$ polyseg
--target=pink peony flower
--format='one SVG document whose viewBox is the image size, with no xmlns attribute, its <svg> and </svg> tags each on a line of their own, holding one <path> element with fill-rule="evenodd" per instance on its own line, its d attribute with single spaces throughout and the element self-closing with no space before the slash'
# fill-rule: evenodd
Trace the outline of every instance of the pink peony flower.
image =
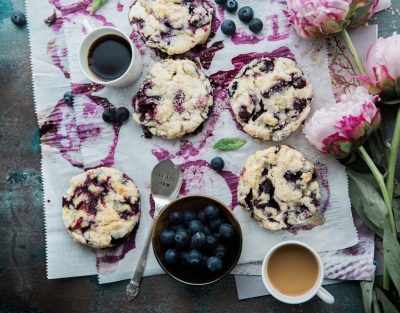
<svg viewBox="0 0 400 313">
<path fill-rule="evenodd" d="M 320 151 L 331 154 L 337 158 L 342 158 L 347 156 L 366 141 L 369 135 L 379 127 L 380 123 L 380 110 L 375 106 L 375 102 L 378 101 L 378 97 L 372 95 L 363 87 L 358 87 L 351 92 L 343 95 L 338 102 L 316 111 L 312 117 L 307 122 L 304 129 L 307 140 Z"/>
<path fill-rule="evenodd" d="M 380 94 L 382 99 L 386 100 L 399 99 L 400 97 L 400 59 L 399 55 L 400 47 L 400 35 L 394 33 L 390 38 L 379 38 L 369 49 L 366 62 L 366 74 L 358 78 L 364 82 L 369 91 L 374 94 Z"/>
<path fill-rule="evenodd" d="M 290 22 L 294 27 L 299 35 L 304 38 L 309 39 L 324 37 L 339 32 L 344 28 L 349 27 L 356 27 L 365 23 L 373 14 L 378 4 L 379 0 L 287 0 L 288 10 L 285 12 Z"/>
</svg>

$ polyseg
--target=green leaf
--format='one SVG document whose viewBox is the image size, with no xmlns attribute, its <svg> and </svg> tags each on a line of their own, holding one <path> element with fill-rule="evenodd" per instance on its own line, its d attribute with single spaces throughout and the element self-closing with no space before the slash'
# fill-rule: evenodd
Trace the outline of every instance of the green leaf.
<svg viewBox="0 0 400 313">
<path fill-rule="evenodd" d="M 247 141 L 245 139 L 236 137 L 227 137 L 229 138 L 224 138 L 219 140 L 216 144 L 214 144 L 213 148 L 220 151 L 230 151 L 237 150 L 243 146 Z"/>
<path fill-rule="evenodd" d="M 90 11 L 91 15 L 92 14 L 94 13 L 102 7 L 108 0 L 93 0 Z"/>
<path fill-rule="evenodd" d="M 360 284 L 361 289 L 362 293 L 362 297 L 364 309 L 365 313 L 372 313 L 371 308 L 372 303 L 373 299 L 373 294 L 374 280 L 370 282 L 366 281 L 361 281 Z"/>
<path fill-rule="evenodd" d="M 395 306 L 386 296 L 379 288 L 375 288 L 375 290 L 376 296 L 380 303 L 382 304 L 383 310 L 386 313 L 399 313 Z"/>
<path fill-rule="evenodd" d="M 350 179 L 349 184 L 349 194 L 351 201 L 351 203 L 356 212 L 370 230 L 371 230 L 377 235 L 382 238 L 383 236 L 383 230 L 378 227 L 371 222 L 365 214 L 363 208 L 362 200 L 356 185 L 352 179 Z"/>
<path fill-rule="evenodd" d="M 373 1 L 370 1 L 365 4 L 361 6 L 359 6 L 356 4 L 352 4 L 350 7 L 350 13 L 352 13 L 351 20 L 351 24 L 354 26 L 360 26 L 365 19 L 368 15 L 373 4 Z"/>
<path fill-rule="evenodd" d="M 372 230 L 377 233 L 376 228 L 379 228 L 378 234 L 382 234 L 383 224 L 387 213 L 387 209 L 383 200 L 379 193 L 376 190 L 369 182 L 362 177 L 362 175 L 352 171 L 347 171 L 350 178 L 350 196 L 353 205 L 357 212 L 362 211 L 369 221 L 375 226 Z"/>
<path fill-rule="evenodd" d="M 363 146 L 367 145 L 368 151 L 375 164 L 382 166 L 385 166 L 384 161 L 384 154 L 383 152 L 385 148 L 382 137 L 379 132 L 374 132 L 368 139 L 365 145 Z"/>
<path fill-rule="evenodd" d="M 389 275 L 395 286 L 399 293 L 400 291 L 400 268 L 399 264 L 400 260 L 400 244 L 397 240 L 396 235 L 392 233 L 389 223 L 389 218 L 387 217 L 384 224 L 383 248 L 384 252 L 384 263 L 388 270 Z"/>
<path fill-rule="evenodd" d="M 396 99 L 392 100 L 388 100 L 380 101 L 384 104 L 389 105 L 395 105 L 400 104 L 400 99 Z"/>
</svg>

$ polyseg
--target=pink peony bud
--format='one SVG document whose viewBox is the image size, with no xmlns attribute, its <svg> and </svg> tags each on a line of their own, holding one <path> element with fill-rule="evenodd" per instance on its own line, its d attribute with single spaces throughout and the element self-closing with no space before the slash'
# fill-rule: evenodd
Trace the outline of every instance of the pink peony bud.
<svg viewBox="0 0 400 313">
<path fill-rule="evenodd" d="M 364 143 L 370 134 L 380 127 L 380 110 L 374 105 L 379 98 L 368 93 L 367 88 L 359 87 L 349 93 L 342 95 L 339 101 L 317 111 L 314 114 L 307 122 L 304 129 L 307 140 L 320 151 L 331 154 L 337 158 L 342 158 L 347 156 Z"/>
<path fill-rule="evenodd" d="M 309 39 L 324 37 L 339 32 L 344 28 L 349 27 L 356 27 L 366 22 L 374 13 L 379 0 L 287 0 L 288 10 L 285 12 L 290 22 L 294 27 L 299 35 L 304 38 Z"/>
<path fill-rule="evenodd" d="M 390 38 L 379 38 L 369 49 L 366 62 L 366 74 L 358 78 L 364 82 L 369 91 L 374 94 L 380 94 L 383 100 L 391 100 L 400 98 L 400 59 L 399 55 L 400 47 L 400 35 L 394 33 Z"/>
</svg>

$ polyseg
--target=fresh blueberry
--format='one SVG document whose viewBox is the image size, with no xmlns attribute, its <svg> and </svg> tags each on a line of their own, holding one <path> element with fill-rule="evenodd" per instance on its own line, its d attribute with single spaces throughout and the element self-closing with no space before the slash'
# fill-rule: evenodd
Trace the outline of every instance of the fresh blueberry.
<svg viewBox="0 0 400 313">
<path fill-rule="evenodd" d="M 206 235 L 206 239 L 205 242 L 206 240 L 205 246 L 207 249 L 211 251 L 215 249 L 217 245 L 217 239 L 212 235 L 208 235 L 207 237 Z"/>
<path fill-rule="evenodd" d="M 196 219 L 196 217 L 197 217 L 195 212 L 193 211 L 184 211 L 183 216 L 183 220 L 185 225 L 188 225 L 191 221 Z"/>
<path fill-rule="evenodd" d="M 238 8 L 238 4 L 236 0 L 227 0 L 226 3 L 226 9 L 227 11 L 232 13 L 236 11 Z"/>
<path fill-rule="evenodd" d="M 222 240 L 221 239 L 221 236 L 219 232 L 219 230 L 216 230 L 218 231 L 212 234 L 216 239 L 218 241 Z"/>
<path fill-rule="evenodd" d="M 207 269 L 211 272 L 218 272 L 222 270 L 223 264 L 222 260 L 218 257 L 212 256 L 207 259 Z"/>
<path fill-rule="evenodd" d="M 179 262 L 183 265 L 188 265 L 186 258 L 187 254 L 187 252 L 185 251 L 181 251 L 179 254 Z"/>
<path fill-rule="evenodd" d="M 203 232 L 204 227 L 202 223 L 198 220 L 192 220 L 189 224 L 189 231 L 191 235 L 192 235 L 198 232 Z"/>
<path fill-rule="evenodd" d="M 234 234 L 234 229 L 232 225 L 227 223 L 223 223 L 219 228 L 219 231 L 220 235 L 224 238 L 231 238 Z"/>
<path fill-rule="evenodd" d="M 212 159 L 210 164 L 211 168 L 217 171 L 222 171 L 222 168 L 223 170 L 225 164 L 224 161 L 221 157 L 216 157 Z"/>
<path fill-rule="evenodd" d="M 197 250 L 191 250 L 187 252 L 186 257 L 186 261 L 191 265 L 200 265 L 202 261 L 202 254 Z"/>
<path fill-rule="evenodd" d="M 185 230 L 178 230 L 175 235 L 175 243 L 176 247 L 181 248 L 183 248 L 188 245 L 190 238 L 188 234 Z"/>
<path fill-rule="evenodd" d="M 105 109 L 102 115 L 103 120 L 107 123 L 114 123 L 115 121 L 115 110 L 113 109 Z"/>
<path fill-rule="evenodd" d="M 170 230 L 171 229 L 176 232 L 179 230 L 185 230 L 185 229 L 184 225 L 180 224 L 178 225 L 174 225 L 170 226 Z"/>
<path fill-rule="evenodd" d="M 250 21 L 254 16 L 254 12 L 252 8 L 248 6 L 243 6 L 245 7 L 240 8 L 238 14 L 238 16 L 241 21 L 246 23 Z"/>
<path fill-rule="evenodd" d="M 249 23 L 249 28 L 253 33 L 257 33 L 261 31 L 263 27 L 263 22 L 258 18 L 252 18 Z"/>
<path fill-rule="evenodd" d="M 206 214 L 204 210 L 199 210 L 197 214 L 197 219 L 201 221 L 202 223 L 206 223 L 207 222 L 207 218 Z"/>
<path fill-rule="evenodd" d="M 225 246 L 220 244 L 219 243 L 215 249 L 214 248 L 213 255 L 220 258 L 224 258 L 227 252 L 227 250 Z"/>
<path fill-rule="evenodd" d="M 216 205 L 212 204 L 210 204 L 205 207 L 205 213 L 208 218 L 208 219 L 212 220 L 217 218 L 219 213 L 219 209 Z"/>
<path fill-rule="evenodd" d="M 206 242 L 206 237 L 204 233 L 200 232 L 196 232 L 191 238 L 191 248 L 200 248 L 204 246 Z"/>
<path fill-rule="evenodd" d="M 169 214 L 169 220 L 170 224 L 177 225 L 182 223 L 183 221 L 183 217 L 184 215 L 182 211 L 174 211 Z"/>
<path fill-rule="evenodd" d="M 12 15 L 11 18 L 12 22 L 16 25 L 18 26 L 22 26 L 26 24 L 26 19 L 25 14 L 19 11 L 15 11 Z"/>
<path fill-rule="evenodd" d="M 164 258 L 166 263 L 171 264 L 175 264 L 177 263 L 179 258 L 179 254 L 178 254 L 177 250 L 173 249 L 168 249 L 164 254 Z"/>
<path fill-rule="evenodd" d="M 203 232 L 206 236 L 211 235 L 212 231 L 210 229 L 208 225 L 204 225 Z"/>
<path fill-rule="evenodd" d="M 115 116 L 116 122 L 121 123 L 121 124 L 125 122 L 129 119 L 130 114 L 128 109 L 125 107 L 120 107 L 115 110 Z"/>
<path fill-rule="evenodd" d="M 209 229 L 213 232 L 219 232 L 219 227 L 220 227 L 222 223 L 220 219 L 218 218 L 216 219 L 214 219 L 209 222 Z"/>
<path fill-rule="evenodd" d="M 215 0 L 216 3 L 220 5 L 225 5 L 226 1 L 227 0 Z"/>
<path fill-rule="evenodd" d="M 169 247 L 173 245 L 174 243 L 175 236 L 175 232 L 173 230 L 167 229 L 168 230 L 164 230 L 160 233 L 159 238 L 161 245 L 165 247 Z"/>
<path fill-rule="evenodd" d="M 236 31 L 236 26 L 234 22 L 234 21 L 227 19 L 226 20 L 225 19 L 221 25 L 221 30 L 225 35 L 232 36 Z"/>
<path fill-rule="evenodd" d="M 63 96 L 63 100 L 67 105 L 72 106 L 73 106 L 73 102 L 74 98 L 72 92 L 70 91 L 66 91 L 68 92 L 65 92 Z"/>
</svg>

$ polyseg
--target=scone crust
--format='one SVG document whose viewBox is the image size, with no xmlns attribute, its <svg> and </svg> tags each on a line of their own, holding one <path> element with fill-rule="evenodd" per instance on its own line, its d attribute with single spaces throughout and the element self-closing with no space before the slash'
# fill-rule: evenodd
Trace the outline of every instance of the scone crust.
<svg viewBox="0 0 400 313">
<path fill-rule="evenodd" d="M 135 31 L 139 33 L 145 42 L 147 46 L 158 49 L 163 52 L 169 55 L 173 55 L 185 53 L 195 46 L 204 43 L 208 38 L 210 34 L 213 11 L 213 6 L 210 0 L 195 0 L 191 1 L 183 0 L 137 0 L 132 6 L 129 13 L 129 19 Z"/>
<path fill-rule="evenodd" d="M 272 147 L 255 153 L 246 160 L 243 171 L 240 177 L 238 187 L 238 196 L 239 204 L 263 227 L 270 230 L 277 230 L 309 225 L 313 223 L 313 219 L 319 214 L 318 210 L 321 198 L 319 185 L 313 164 L 309 161 L 305 159 L 304 155 L 298 151 L 285 145 Z"/>
<path fill-rule="evenodd" d="M 63 198 L 63 222 L 69 234 L 79 243 L 95 248 L 99 249 L 111 247 L 129 235 L 129 234 L 138 222 L 140 217 L 140 197 L 139 190 L 130 178 L 120 171 L 112 168 L 104 167 L 99 167 L 75 176 L 71 179 L 71 184 Z"/>
<path fill-rule="evenodd" d="M 282 57 L 272 59 L 268 58 L 256 59 L 244 66 L 232 81 L 229 86 L 229 93 L 231 106 L 237 121 L 242 126 L 244 131 L 253 137 L 264 140 L 280 141 L 284 139 L 297 129 L 307 117 L 310 111 L 310 106 L 312 99 L 312 87 L 302 72 L 293 60 Z"/>
<path fill-rule="evenodd" d="M 208 117 L 209 112 L 213 102 L 213 91 L 210 82 L 206 76 L 194 62 L 186 59 L 177 60 L 167 59 L 154 65 L 146 77 L 133 101 L 134 112 L 132 116 L 135 122 L 141 125 L 153 135 L 162 137 L 168 139 L 174 139 L 179 138 L 196 130 Z"/>
</svg>

